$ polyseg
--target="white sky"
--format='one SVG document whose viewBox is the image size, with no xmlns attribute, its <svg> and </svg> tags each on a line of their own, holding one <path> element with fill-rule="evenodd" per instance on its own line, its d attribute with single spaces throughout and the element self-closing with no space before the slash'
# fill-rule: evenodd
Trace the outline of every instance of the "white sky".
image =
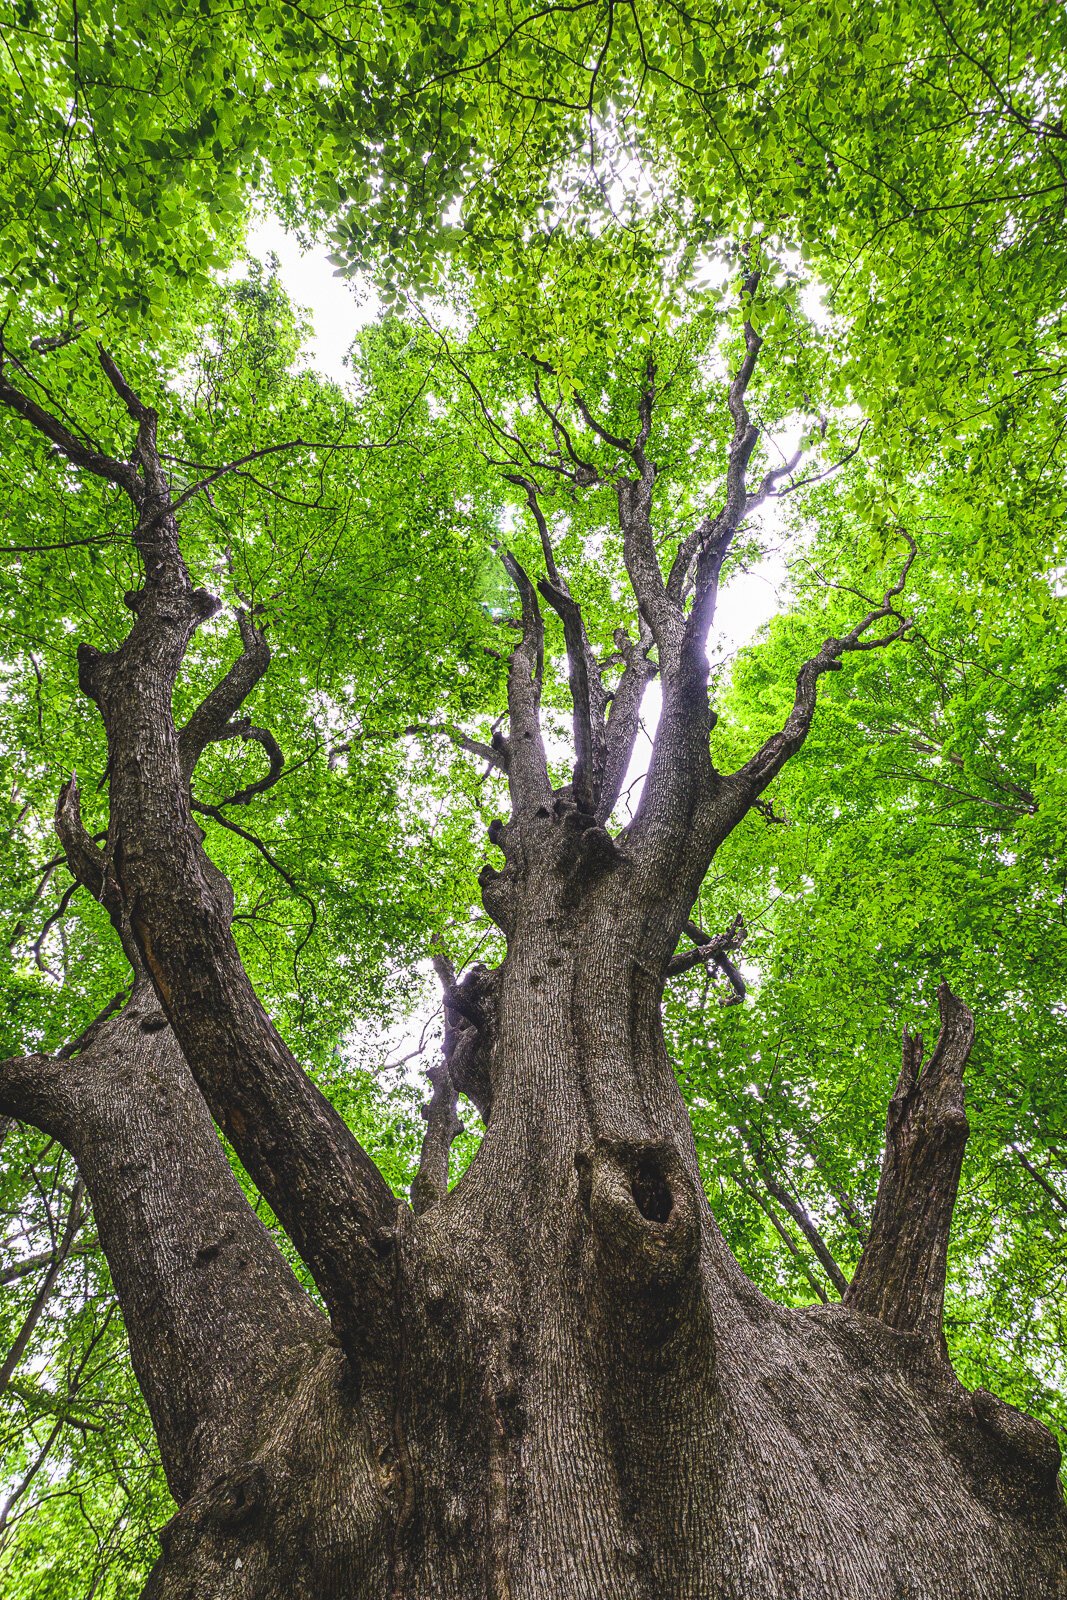
<svg viewBox="0 0 1067 1600">
<path fill-rule="evenodd" d="M 280 278 L 291 300 L 309 313 L 315 329 L 306 349 L 310 364 L 316 371 L 346 387 L 350 375 L 344 359 L 360 328 L 375 318 L 380 302 L 370 287 L 350 278 L 338 276 L 329 261 L 325 247 L 317 245 L 303 251 L 296 237 L 286 231 L 278 218 L 272 216 L 260 219 L 248 232 L 248 252 L 263 261 L 270 253 L 278 257 Z"/>
</svg>

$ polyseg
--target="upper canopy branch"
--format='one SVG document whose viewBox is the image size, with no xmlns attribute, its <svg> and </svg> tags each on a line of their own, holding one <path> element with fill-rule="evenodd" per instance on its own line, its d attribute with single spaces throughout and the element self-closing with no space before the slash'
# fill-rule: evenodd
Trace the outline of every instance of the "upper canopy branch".
<svg viewBox="0 0 1067 1600">
<path fill-rule="evenodd" d="M 328 764 L 332 770 L 355 744 L 363 740 L 394 739 L 405 736 L 444 736 L 458 748 L 485 761 L 505 774 L 508 770 L 509 748 L 507 741 L 499 733 L 494 732 L 490 743 L 475 738 L 454 724 L 443 723 L 410 723 L 397 733 L 389 731 L 364 731 L 333 747 L 329 753 Z"/>
<path fill-rule="evenodd" d="M 761 430 L 752 420 L 745 399 L 764 343 L 747 317 L 743 324 L 745 354 L 731 382 L 726 400 L 734 428 L 728 455 L 724 500 L 718 512 L 705 516 L 676 552 L 668 581 L 668 592 L 677 606 L 682 607 L 691 592 L 695 598 L 686 626 L 687 642 L 702 646 L 714 614 L 722 567 L 741 522 L 764 498 L 774 478 L 770 473 L 756 496 L 748 493 L 748 467 Z M 761 278 L 759 269 L 747 274 L 742 286 L 742 299 L 753 300 Z"/>
<path fill-rule="evenodd" d="M 824 673 L 840 669 L 842 656 L 849 653 L 883 648 L 902 638 L 913 626 L 911 619 L 901 617 L 894 603 L 902 592 L 917 551 L 914 539 L 903 530 L 899 530 L 908 547 L 908 553 L 896 582 L 886 591 L 880 604 L 873 608 L 845 635 L 826 639 L 817 654 L 802 665 L 798 673 L 794 704 L 782 729 L 768 739 L 758 752 L 726 781 L 730 790 L 742 796 L 744 810 L 763 791 L 807 737 L 816 705 L 818 681 Z M 876 624 L 894 618 L 898 625 L 887 633 L 868 636 Z"/>
<path fill-rule="evenodd" d="M 136 468 L 129 463 L 115 459 L 90 442 L 83 442 L 55 416 L 7 380 L 4 371 L 6 361 L 11 358 L 0 337 L 0 402 L 21 416 L 39 433 L 48 439 L 72 465 L 112 482 L 132 496 L 136 494 L 138 477 Z"/>
<path fill-rule="evenodd" d="M 552 583 L 559 585 L 560 578 L 553 551 L 547 522 L 540 504 L 536 486 L 532 481 L 521 473 L 504 473 L 505 480 L 522 489 L 536 524 L 541 544 L 547 574 Z"/>
</svg>

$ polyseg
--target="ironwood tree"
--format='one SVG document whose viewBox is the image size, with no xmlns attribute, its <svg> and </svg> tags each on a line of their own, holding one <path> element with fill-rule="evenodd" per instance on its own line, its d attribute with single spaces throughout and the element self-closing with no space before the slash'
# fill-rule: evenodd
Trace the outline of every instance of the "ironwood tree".
<svg viewBox="0 0 1067 1600">
<path fill-rule="evenodd" d="M 40 1128 L 74 1155 L 121 1304 L 134 1364 L 178 1511 L 165 1528 L 147 1596 L 650 1596 L 1043 1596 L 1064 1592 L 1067 1556 L 1057 1443 L 1044 1425 L 954 1375 L 941 1326 L 948 1236 L 967 1135 L 963 1080 L 974 1020 L 945 985 L 935 1048 L 909 1036 L 889 1113 L 881 1182 L 868 1240 L 839 1304 L 800 1309 L 773 1304 L 746 1278 L 723 1240 L 703 1191 L 688 1115 L 665 1048 L 660 1006 L 671 975 L 714 963 L 743 991 L 732 953 L 740 930 L 704 931 L 692 915 L 712 858 L 808 736 L 822 679 L 864 653 L 899 648 L 912 626 L 904 601 L 916 549 L 909 533 L 882 596 L 801 664 L 785 722 L 733 771 L 714 765 L 707 646 L 724 564 L 747 516 L 791 485 L 800 457 L 754 472 L 759 432 L 747 399 L 764 341 L 746 316 L 739 362 L 721 398 L 731 423 L 719 497 L 668 551 L 656 525 L 661 374 L 644 359 L 631 428 L 535 361 L 533 394 L 553 452 L 506 463 L 539 537 L 540 571 L 500 550 L 520 609 L 506 666 L 506 713 L 488 742 L 461 735 L 465 747 L 506 776 L 511 811 L 488 830 L 495 861 L 481 871 L 482 904 L 504 941 L 501 961 L 457 972 L 438 949 L 447 1025 L 410 1202 L 393 1192 L 336 1109 L 300 1067 L 255 993 L 232 934 L 233 890 L 205 850 L 195 772 L 208 747 L 238 738 L 260 744 L 275 782 L 282 752 L 242 709 L 272 659 L 254 609 L 239 613 L 240 654 L 189 715 L 176 721 L 173 701 L 191 641 L 219 604 L 190 574 L 181 550 L 182 510 L 196 489 L 172 489 L 156 416 L 101 346 L 101 370 L 126 411 L 133 448 L 116 456 L 94 445 L 4 373 L 0 400 L 79 474 L 105 480 L 128 504 L 141 581 L 124 596 L 133 621 L 117 649 L 78 648 L 79 683 L 107 737 L 107 830 L 95 840 L 83 822 L 77 777 L 60 790 L 54 822 L 72 877 L 104 907 L 133 971 L 132 988 L 61 1055 L 10 1058 L 0 1072 L 0 1112 Z M 539 487 L 548 474 L 578 494 L 610 491 L 638 625 L 598 657 L 554 546 Z M 542 728 L 546 614 L 562 625 L 573 755 L 560 775 Z M 630 822 L 612 823 L 654 676 L 663 701 L 643 790 Z M 322 1301 L 307 1293 L 245 1196 L 218 1137 L 221 1131 L 291 1243 Z M 477 1108 L 486 1128 L 471 1167 L 448 1187 L 459 1094 Z M 760 286 L 754 268 L 740 286 L 746 309 Z"/>
</svg>

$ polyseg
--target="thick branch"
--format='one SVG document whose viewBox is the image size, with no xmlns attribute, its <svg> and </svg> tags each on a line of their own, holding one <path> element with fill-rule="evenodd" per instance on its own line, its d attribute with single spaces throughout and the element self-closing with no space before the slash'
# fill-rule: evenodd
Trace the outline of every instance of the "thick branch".
<svg viewBox="0 0 1067 1600">
<path fill-rule="evenodd" d="M 0 402 L 27 421 L 36 431 L 49 440 L 72 465 L 113 483 L 132 496 L 137 493 L 138 477 L 134 466 L 109 456 L 94 445 L 78 439 L 63 423 L 8 381 L 4 375 L 5 353 L 0 340 Z"/>
<path fill-rule="evenodd" d="M 573 774 L 573 794 L 579 810 L 592 815 L 598 809 L 606 755 L 606 735 L 605 714 L 608 698 L 603 683 L 599 666 L 588 640 L 580 608 L 570 593 L 565 580 L 557 574 L 557 581 L 541 580 L 537 588 L 562 620 L 567 653 L 576 757 Z"/>
<path fill-rule="evenodd" d="M 412 1210 L 419 1216 L 444 1199 L 448 1191 L 449 1159 L 451 1147 L 456 1137 L 463 1132 L 463 1125 L 457 1114 L 457 1093 L 446 1059 L 428 1070 L 432 1093 L 429 1101 L 421 1110 L 427 1125 L 421 1149 L 419 1168 L 411 1189 Z"/>
<path fill-rule="evenodd" d="M 125 598 L 136 620 L 120 650 L 109 654 L 79 647 L 80 686 L 100 707 L 109 741 L 110 815 L 106 875 L 114 876 L 119 905 L 106 904 L 120 932 L 128 924 L 181 1048 L 213 1115 L 305 1260 L 350 1350 L 366 1354 L 392 1322 L 392 1278 L 381 1263 L 390 1246 L 397 1203 L 374 1165 L 335 1110 L 300 1068 L 263 1009 L 243 967 L 230 928 L 233 895 L 205 854 L 194 819 L 172 712 L 174 686 L 192 634 L 218 608 L 214 597 L 193 587 L 181 555 L 174 509 L 156 446 L 156 415 L 139 401 L 105 351 L 101 366 L 137 424 L 136 464 L 119 477 L 139 513 L 132 537 L 144 563 L 144 587 Z M 57 426 L 43 428 L 69 454 L 67 435 Z M 37 427 L 41 419 L 22 410 Z"/>
<path fill-rule="evenodd" d="M 84 826 L 80 809 L 80 793 L 76 773 L 72 773 L 70 780 L 61 787 L 57 800 L 54 821 L 55 830 L 63 850 L 67 865 L 73 877 L 99 901 L 103 898 L 105 878 L 105 857 Z"/>
<path fill-rule="evenodd" d="M 0 1067 L 0 1101 L 21 1117 L 47 1129 L 72 1153 L 93 1201 L 94 1220 L 121 1304 L 137 1376 L 151 1412 L 171 1490 L 180 1502 L 246 1456 L 289 1372 L 317 1358 L 329 1331 L 241 1191 L 204 1103 L 147 981 L 140 983 L 122 1013 L 97 1020 L 80 1054 L 65 1063 L 38 1058 L 34 1084 L 27 1062 Z"/>
<path fill-rule="evenodd" d="M 636 646 L 621 627 L 614 635 L 614 642 L 624 660 L 624 668 L 611 700 L 606 723 L 604 768 L 599 802 L 596 813 L 598 822 L 605 823 L 619 799 L 636 743 L 640 725 L 640 713 L 646 687 L 658 670 L 655 663 L 648 661 L 648 652 L 652 645 L 652 636 L 646 625 Z"/>
<path fill-rule="evenodd" d="M 931 1059 L 922 1066 L 922 1039 L 904 1033 L 902 1071 L 888 1111 L 885 1153 L 870 1234 L 851 1284 L 844 1297 L 845 1304 L 944 1349 L 942 1321 L 949 1233 L 968 1131 L 964 1105 L 963 1074 L 974 1037 L 973 1016 L 943 982 L 937 991 L 942 1025 Z"/>
<path fill-rule="evenodd" d="M 258 627 L 244 608 L 236 613 L 242 644 L 241 654 L 188 720 L 179 736 L 179 748 L 183 774 L 190 779 L 199 757 L 208 744 L 232 737 L 231 725 L 244 701 L 267 671 L 270 661 L 270 650 L 263 630 Z M 248 727 L 241 730 L 247 737 Z"/>
<path fill-rule="evenodd" d="M 458 981 L 451 963 L 441 952 L 433 956 L 433 963 L 443 991 L 445 1028 L 442 1051 L 455 1090 L 466 1095 L 475 1106 L 484 1122 L 488 1125 L 492 1107 L 492 1091 L 489 1068 L 495 1017 L 495 974 L 480 963 L 475 964 Z"/>
<path fill-rule="evenodd" d="M 535 590 L 523 568 L 510 552 L 501 551 L 501 561 L 519 592 L 522 614 L 522 638 L 509 657 L 508 682 L 508 703 L 510 736 L 508 774 L 512 803 L 516 810 L 547 801 L 551 793 L 540 722 L 540 705 L 543 670 L 543 625 Z"/>
<path fill-rule="evenodd" d="M 522 489 L 536 524 L 545 561 L 545 566 L 550 582 L 555 585 L 560 585 L 560 578 L 551 543 L 547 522 L 538 499 L 536 486 L 533 481 L 521 474 L 515 473 L 504 473 L 504 479 Z"/>
<path fill-rule="evenodd" d="M 668 667 L 675 661 L 684 635 L 684 620 L 680 606 L 668 592 L 659 563 L 652 523 L 652 504 L 656 475 L 656 465 L 648 458 L 642 442 L 638 462 L 638 477 L 620 477 L 617 482 L 618 515 L 623 537 L 623 554 L 628 576 L 642 617 L 648 626 L 659 652 L 661 667 Z M 655 400 L 654 379 L 651 375 L 642 402 L 644 415 L 650 422 Z"/>
<path fill-rule="evenodd" d="M 705 518 L 678 550 L 666 585 L 663 581 L 647 516 L 652 484 L 641 497 L 632 486 L 629 506 L 620 485 L 620 518 L 626 535 L 627 571 L 658 646 L 663 692 L 663 705 L 646 783 L 627 841 L 644 856 L 646 868 L 655 876 L 678 870 L 681 856 L 693 864 L 694 882 L 701 856 L 705 867 L 715 845 L 707 808 L 719 787 L 710 758 L 708 743 L 714 720 L 709 705 L 706 639 L 714 609 L 720 572 L 727 552 L 749 504 L 746 473 L 760 431 L 750 421 L 745 399 L 762 343 L 747 319 L 744 325 L 745 355 L 729 389 L 728 406 L 735 425 L 727 466 L 725 501 L 717 516 Z M 743 294 L 751 298 L 760 280 L 758 271 L 745 276 Z M 688 617 L 683 611 L 692 571 L 696 597 Z M 649 593 L 655 602 L 651 610 L 643 597 Z"/>
</svg>

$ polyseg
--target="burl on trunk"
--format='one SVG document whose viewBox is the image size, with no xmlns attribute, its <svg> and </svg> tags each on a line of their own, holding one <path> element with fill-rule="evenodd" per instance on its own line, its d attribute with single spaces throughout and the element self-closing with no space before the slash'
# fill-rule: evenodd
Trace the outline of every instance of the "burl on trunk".
<svg viewBox="0 0 1067 1600">
<path fill-rule="evenodd" d="M 747 484 L 758 433 L 745 403 L 762 341 L 746 324 L 744 357 L 726 396 L 734 427 L 721 501 L 677 547 L 665 577 L 654 532 L 656 369 L 647 366 L 632 437 L 609 432 L 579 395 L 559 462 L 578 492 L 611 484 L 640 627 L 600 663 L 553 551 L 535 473 L 515 470 L 543 543 L 544 573 L 538 584 L 505 552 L 522 613 L 508 669 L 507 735 L 464 744 L 507 774 L 511 814 L 490 831 L 497 862 L 482 873 L 483 904 L 507 940 L 503 963 L 457 975 L 438 951 L 447 1025 L 411 1207 L 399 1200 L 284 1044 L 249 983 L 231 933 L 232 892 L 204 851 L 192 786 L 199 755 L 213 740 L 257 736 L 276 777 L 281 753 L 240 711 L 270 660 L 257 620 L 241 615 L 239 657 L 184 728 L 174 726 L 171 695 L 192 635 L 217 602 L 192 584 L 180 551 L 177 510 L 156 443 L 156 420 L 104 351 L 101 363 L 137 434 L 130 461 L 98 455 L 4 378 L 0 400 L 46 436 L 75 468 L 109 479 L 130 497 L 144 584 L 125 598 L 135 620 L 118 651 L 81 650 L 81 686 L 99 708 L 109 745 L 110 823 L 102 851 L 83 828 L 74 780 L 61 792 L 56 824 L 73 875 L 106 907 L 135 974 L 126 1005 L 91 1028 L 70 1060 L 31 1055 L 0 1066 L 0 1111 L 48 1130 L 72 1152 L 90 1194 L 177 1510 L 145 1593 L 162 1600 L 855 1600 L 1046 1600 L 1067 1593 L 1067 1534 L 1052 1435 L 991 1395 L 965 1391 L 948 1362 L 941 1317 L 949 1227 L 967 1133 L 961 1082 L 974 1027 L 966 1007 L 942 987 L 940 1036 L 929 1059 L 907 1038 L 870 1240 L 841 1304 L 800 1311 L 772 1305 L 745 1278 L 718 1233 L 701 1185 L 689 1121 L 663 1045 L 660 998 L 669 973 L 714 960 L 740 985 L 727 934 L 709 938 L 689 919 L 715 850 L 807 736 L 819 678 L 852 652 L 887 646 L 910 626 L 896 608 L 915 550 L 879 605 L 802 665 L 785 726 L 734 773 L 712 765 L 706 648 L 722 566 L 738 527 L 794 464 Z M 552 782 L 540 726 L 544 603 L 562 620 L 573 705 L 575 760 L 567 782 Z M 632 822 L 612 826 L 648 681 L 659 674 L 663 703 L 648 776 Z M 246 1203 L 216 1132 L 223 1130 L 309 1270 L 326 1309 L 317 1310 Z M 478 1107 L 486 1133 L 463 1181 L 447 1189 L 459 1093 Z M 613 469 L 594 467 L 572 446 L 580 428 L 606 448 Z"/>
</svg>

